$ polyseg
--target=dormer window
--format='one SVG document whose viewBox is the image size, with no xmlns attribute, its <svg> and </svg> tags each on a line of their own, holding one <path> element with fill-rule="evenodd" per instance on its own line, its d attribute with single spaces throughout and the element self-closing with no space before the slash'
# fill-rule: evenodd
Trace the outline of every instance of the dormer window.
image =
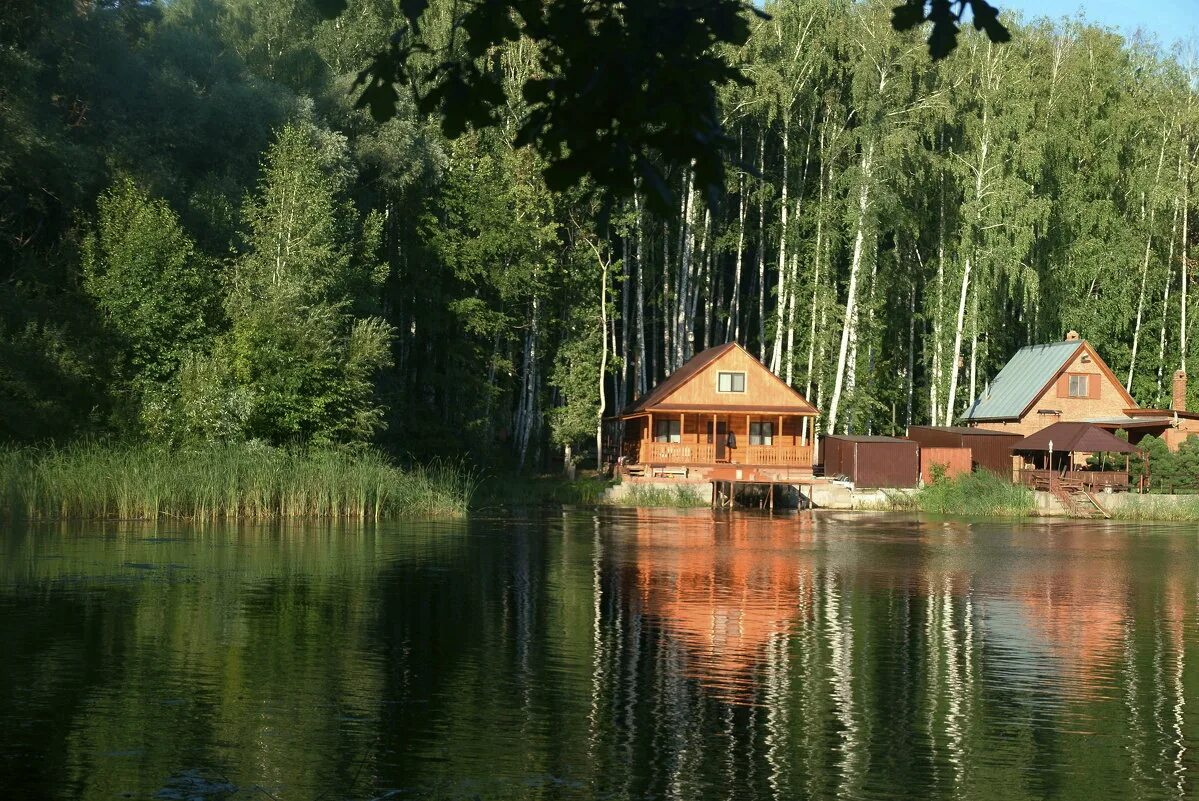
<svg viewBox="0 0 1199 801">
<path fill-rule="evenodd" d="M 744 393 L 746 390 L 746 374 L 743 372 L 719 372 L 717 390 L 721 393 Z"/>
</svg>

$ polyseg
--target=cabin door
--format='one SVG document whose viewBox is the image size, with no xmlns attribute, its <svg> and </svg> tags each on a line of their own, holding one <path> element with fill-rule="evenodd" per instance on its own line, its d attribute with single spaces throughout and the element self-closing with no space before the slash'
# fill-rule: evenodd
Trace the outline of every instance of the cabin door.
<svg viewBox="0 0 1199 801">
<path fill-rule="evenodd" d="M 715 443 L 715 461 L 722 462 L 728 461 L 727 436 L 727 424 L 724 422 L 716 422 L 716 435 L 713 439 L 713 425 L 712 421 L 708 421 L 707 426 L 707 439 L 709 443 Z"/>
</svg>

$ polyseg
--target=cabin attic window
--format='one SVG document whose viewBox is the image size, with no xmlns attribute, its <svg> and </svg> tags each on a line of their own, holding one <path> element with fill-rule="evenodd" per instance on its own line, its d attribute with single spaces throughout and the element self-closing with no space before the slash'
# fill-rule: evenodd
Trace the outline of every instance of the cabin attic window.
<svg viewBox="0 0 1199 801">
<path fill-rule="evenodd" d="M 677 443 L 681 442 L 681 429 L 679 420 L 659 420 L 655 422 L 655 432 L 654 441 L 661 442 Z"/>
<path fill-rule="evenodd" d="M 1084 398 L 1089 397 L 1089 376 L 1085 375 L 1071 375 L 1069 378 L 1069 397 L 1076 398 Z"/>
<path fill-rule="evenodd" d="M 745 372 L 718 372 L 718 392 L 725 393 L 745 393 L 746 376 Z"/>
<path fill-rule="evenodd" d="M 773 443 L 773 422 L 751 422 L 749 428 L 749 444 L 752 446 L 756 445 L 761 446 L 771 446 Z"/>
</svg>

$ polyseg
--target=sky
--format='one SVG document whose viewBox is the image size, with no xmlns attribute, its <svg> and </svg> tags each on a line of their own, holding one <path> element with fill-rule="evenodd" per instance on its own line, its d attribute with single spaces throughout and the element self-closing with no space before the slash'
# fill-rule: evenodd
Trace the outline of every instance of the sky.
<svg viewBox="0 0 1199 801">
<path fill-rule="evenodd" d="M 1160 43 L 1168 49 L 1177 39 L 1199 41 L 1199 0 L 988 0 L 1003 11 L 1019 11 L 1027 21 L 1042 16 L 1051 18 L 1074 17 L 1081 13 L 1088 21 L 1114 29 L 1129 37 L 1139 29 L 1156 37 Z"/>
</svg>

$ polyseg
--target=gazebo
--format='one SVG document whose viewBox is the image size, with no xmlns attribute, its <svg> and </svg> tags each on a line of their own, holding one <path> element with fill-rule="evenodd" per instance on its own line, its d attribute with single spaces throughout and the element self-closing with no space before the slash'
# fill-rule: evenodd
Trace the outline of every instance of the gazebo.
<svg viewBox="0 0 1199 801">
<path fill-rule="evenodd" d="M 1027 466 L 1020 471 L 1021 483 L 1037 489 L 1053 489 L 1056 484 L 1079 486 L 1089 492 L 1100 491 L 1126 491 L 1129 487 L 1129 456 L 1141 450 L 1100 427 L 1088 423 L 1058 422 L 1025 438 L 1012 446 L 1013 453 L 1024 457 Z M 1109 455 L 1124 455 L 1123 469 L 1109 469 L 1107 457 Z M 1098 464 L 1088 465 L 1078 457 L 1085 454 L 1098 455 Z"/>
</svg>

